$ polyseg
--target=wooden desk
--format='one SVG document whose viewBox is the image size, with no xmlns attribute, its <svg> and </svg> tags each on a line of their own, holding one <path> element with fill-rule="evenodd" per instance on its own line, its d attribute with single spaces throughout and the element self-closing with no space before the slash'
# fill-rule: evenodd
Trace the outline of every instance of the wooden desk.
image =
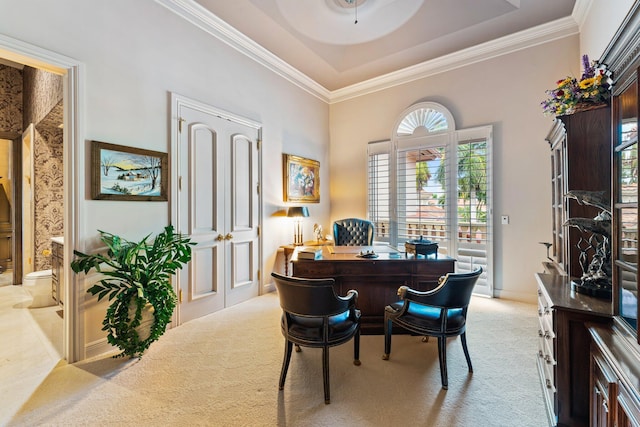
<svg viewBox="0 0 640 427">
<path fill-rule="evenodd" d="M 279 246 L 283 249 L 284 255 L 285 275 L 288 276 L 289 265 L 291 256 L 294 252 L 296 248 L 301 247 L 291 244 L 289 245 L 285 245 Z M 319 241 L 314 240 L 308 241 L 303 243 L 302 247 L 306 246 L 333 246 L 333 240 L 329 240 Z"/>
<path fill-rule="evenodd" d="M 440 277 L 454 270 L 455 260 L 445 256 L 422 258 L 408 257 L 403 253 L 387 247 L 369 247 L 338 246 L 323 248 L 323 258 L 318 260 L 298 260 L 294 253 L 292 260 L 294 276 L 310 278 L 335 278 L 336 282 L 335 289 L 337 294 L 344 296 L 350 288 L 359 292 L 357 306 L 362 312 L 361 330 L 363 334 L 383 334 L 384 310 L 385 306 L 398 300 L 397 290 L 402 284 L 423 291 L 435 288 Z M 370 250 L 374 249 L 379 256 L 373 259 L 361 258 L 357 256 L 361 250 Z"/>
</svg>

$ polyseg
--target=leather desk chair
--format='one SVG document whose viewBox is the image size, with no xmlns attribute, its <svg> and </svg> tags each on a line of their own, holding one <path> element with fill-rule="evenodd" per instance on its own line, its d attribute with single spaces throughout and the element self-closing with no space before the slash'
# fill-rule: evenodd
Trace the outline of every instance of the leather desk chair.
<svg viewBox="0 0 640 427">
<path fill-rule="evenodd" d="M 323 377 L 325 404 L 330 404 L 329 361 L 329 347 L 340 345 L 354 338 L 354 364 L 359 367 L 360 323 L 360 311 L 355 308 L 358 293 L 354 290 L 349 290 L 346 297 L 336 295 L 333 287 L 335 282 L 334 278 L 322 279 L 305 279 L 281 275 L 274 272 L 273 276 L 283 312 L 281 323 L 282 333 L 285 338 L 285 349 L 279 385 L 279 390 L 283 389 L 291 357 L 293 344 L 296 344 L 296 351 L 300 351 L 298 346 L 322 348 L 323 359 Z"/>
<path fill-rule="evenodd" d="M 375 230 L 373 223 L 367 220 L 355 218 L 348 218 L 344 219 L 338 220 L 333 223 L 333 229 L 334 241 L 336 246 L 369 246 L 373 245 Z"/>
<path fill-rule="evenodd" d="M 401 300 L 387 306 L 384 315 L 385 347 L 384 360 L 388 360 L 391 349 L 392 326 L 394 323 L 413 333 L 427 337 L 433 336 L 438 338 L 438 348 L 442 387 L 448 389 L 448 380 L 446 360 L 446 338 L 460 335 L 463 349 L 467 363 L 469 372 L 473 372 L 472 366 L 466 343 L 466 323 L 467 311 L 474 286 L 483 269 L 479 268 L 471 273 L 451 273 L 444 276 L 437 288 L 426 292 L 417 291 L 402 285 L 398 290 L 398 295 Z"/>
</svg>

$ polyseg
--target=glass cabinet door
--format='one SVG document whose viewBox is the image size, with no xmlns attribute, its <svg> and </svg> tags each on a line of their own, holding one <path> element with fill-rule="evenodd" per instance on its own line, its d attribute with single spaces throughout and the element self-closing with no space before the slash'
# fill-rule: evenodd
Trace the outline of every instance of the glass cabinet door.
<svg viewBox="0 0 640 427">
<path fill-rule="evenodd" d="M 613 214 L 615 220 L 614 229 L 615 233 L 613 245 L 614 251 L 614 282 L 617 286 L 614 293 L 614 305 L 616 314 L 637 331 L 638 305 L 638 134 L 638 83 L 636 79 L 614 99 L 614 172 L 615 176 Z"/>
</svg>

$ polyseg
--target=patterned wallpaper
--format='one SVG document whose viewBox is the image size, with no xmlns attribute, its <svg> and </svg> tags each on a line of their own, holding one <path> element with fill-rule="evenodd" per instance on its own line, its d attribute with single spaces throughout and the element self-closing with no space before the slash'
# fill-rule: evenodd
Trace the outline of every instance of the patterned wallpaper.
<svg viewBox="0 0 640 427">
<path fill-rule="evenodd" d="M 51 249 L 50 237 L 63 236 L 63 130 L 58 127 L 63 121 L 62 89 L 63 85 L 62 77 L 45 71 L 24 67 L 24 123 L 35 123 L 34 162 L 34 215 L 35 223 L 34 270 L 51 269 L 51 256 L 43 256 L 43 251 Z"/>
<path fill-rule="evenodd" d="M 50 238 L 63 235 L 63 130 L 58 127 L 62 122 L 63 114 L 62 98 L 63 81 L 61 76 L 26 66 L 21 70 L 0 64 L 0 132 L 9 132 L 20 135 L 30 122 L 35 124 L 35 136 L 33 148 L 35 172 L 34 176 L 35 244 L 34 270 L 51 269 L 51 258 L 43 255 L 43 251 L 51 249 Z"/>
<path fill-rule="evenodd" d="M 63 131 L 57 125 L 62 122 L 62 101 L 60 101 L 42 121 L 36 125 L 34 152 L 34 206 L 36 227 L 35 232 L 35 252 L 34 269 L 39 270 L 51 268 L 51 257 L 43 256 L 43 250 L 51 248 L 50 237 L 63 236 L 63 193 Z"/>
<path fill-rule="evenodd" d="M 0 64 L 0 131 L 3 132 L 21 134 L 23 129 L 22 123 L 23 113 L 23 76 L 21 70 Z"/>
<path fill-rule="evenodd" d="M 63 99 L 63 81 L 61 76 L 48 72 L 29 67 L 25 67 L 23 72 L 24 76 L 24 110 L 23 121 L 25 124 L 24 129 L 31 123 L 38 124 L 48 116 L 52 110 Z"/>
</svg>

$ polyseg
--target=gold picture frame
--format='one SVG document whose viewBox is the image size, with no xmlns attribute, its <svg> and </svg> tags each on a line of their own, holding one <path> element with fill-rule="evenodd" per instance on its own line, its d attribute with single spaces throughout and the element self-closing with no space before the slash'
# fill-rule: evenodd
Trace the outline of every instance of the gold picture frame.
<svg viewBox="0 0 640 427">
<path fill-rule="evenodd" d="M 92 141 L 91 151 L 91 195 L 93 199 L 100 200 L 155 201 L 168 201 L 167 187 L 168 181 L 168 154 L 160 152 L 96 141 Z"/>
<path fill-rule="evenodd" d="M 320 163 L 317 161 L 290 154 L 283 154 L 283 166 L 284 202 L 320 203 Z"/>
</svg>

